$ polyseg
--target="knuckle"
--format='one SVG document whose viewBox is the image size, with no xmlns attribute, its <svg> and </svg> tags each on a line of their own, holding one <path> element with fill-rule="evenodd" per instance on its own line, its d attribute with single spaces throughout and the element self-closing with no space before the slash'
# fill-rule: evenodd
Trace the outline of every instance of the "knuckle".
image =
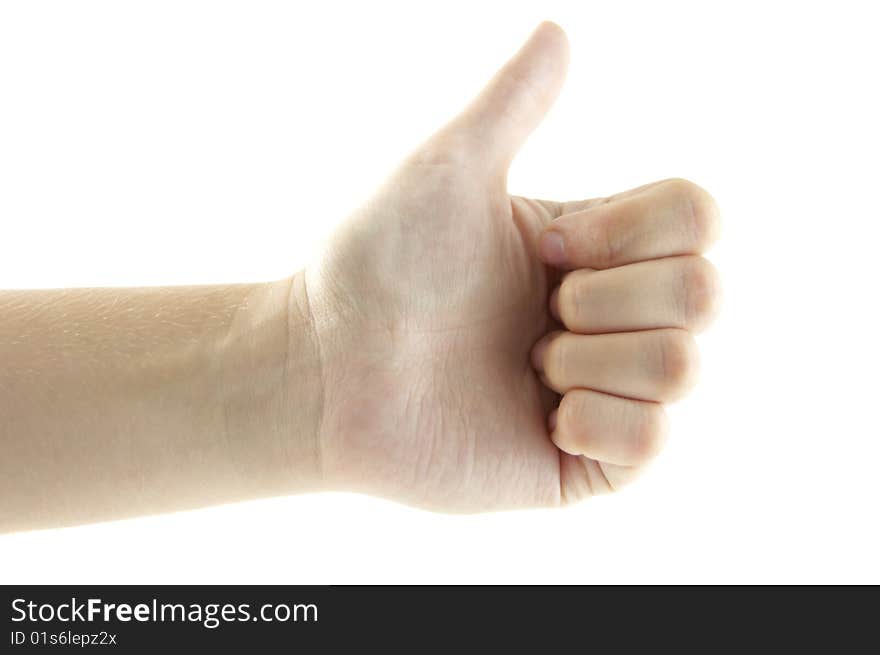
<svg viewBox="0 0 880 655">
<path fill-rule="evenodd" d="M 659 346 L 659 389 L 663 400 L 671 400 L 679 397 L 688 391 L 696 381 L 699 363 L 698 351 L 694 339 L 687 330 L 671 329 L 664 330 L 658 342 Z"/>
<path fill-rule="evenodd" d="M 646 411 L 639 427 L 633 443 L 633 456 L 637 463 L 645 463 L 657 456 L 665 444 L 668 432 L 668 420 L 662 407 L 658 404 L 650 404 L 646 406 Z"/>
<path fill-rule="evenodd" d="M 425 166 L 435 169 L 436 167 L 447 168 L 452 171 L 468 165 L 472 160 L 472 147 L 466 135 L 456 131 L 446 130 L 434 135 L 417 150 L 413 153 L 408 161 L 418 166 Z"/>
<path fill-rule="evenodd" d="M 580 440 L 578 428 L 583 423 L 580 419 L 580 403 L 576 393 L 570 392 L 562 396 L 558 409 L 557 418 L 557 428 L 553 436 L 554 443 L 561 449 L 571 454 L 578 454 L 583 450 L 579 445 Z"/>
<path fill-rule="evenodd" d="M 709 261 L 701 257 L 692 257 L 685 260 L 681 270 L 680 289 L 683 319 L 686 327 L 693 329 L 698 329 L 706 326 L 717 312 L 720 299 L 720 278 L 716 269 Z"/>
<path fill-rule="evenodd" d="M 568 274 L 562 280 L 559 288 L 558 305 L 560 318 L 564 324 L 569 325 L 577 321 L 578 315 L 579 300 L 577 296 L 577 284 L 572 274 Z"/>
<path fill-rule="evenodd" d="M 695 248 L 699 251 L 703 251 L 716 241 L 720 231 L 720 211 L 714 198 L 704 189 L 691 181 L 681 178 L 673 178 L 667 181 L 675 197 L 679 199 L 687 221 L 686 230 Z"/>
<path fill-rule="evenodd" d="M 546 348 L 545 355 L 545 373 L 549 381 L 558 388 L 563 387 L 566 379 L 566 372 L 567 364 L 565 339 L 564 335 L 560 335 L 551 339 Z"/>
<path fill-rule="evenodd" d="M 587 225 L 584 230 L 584 237 L 587 241 L 590 250 L 589 263 L 592 267 L 602 269 L 612 267 L 617 260 L 621 250 L 613 219 L 613 214 L 599 212 Z"/>
<path fill-rule="evenodd" d="M 559 307 L 560 317 L 565 325 L 570 328 L 580 328 L 584 322 L 585 292 L 586 279 L 582 271 L 575 271 L 566 275 L 560 284 L 559 297 Z"/>
<path fill-rule="evenodd" d="M 665 184 L 670 188 L 678 195 L 684 197 L 696 194 L 702 191 L 701 187 L 695 183 L 685 178 L 674 177 L 666 180 Z"/>
</svg>

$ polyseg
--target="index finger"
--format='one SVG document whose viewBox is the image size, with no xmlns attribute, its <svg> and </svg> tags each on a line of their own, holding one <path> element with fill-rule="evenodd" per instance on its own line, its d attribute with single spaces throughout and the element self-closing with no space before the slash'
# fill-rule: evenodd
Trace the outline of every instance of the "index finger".
<svg viewBox="0 0 880 655">
<path fill-rule="evenodd" d="M 719 210 L 713 198 L 698 185 L 683 179 L 670 179 L 610 198 L 605 202 L 590 203 L 585 209 L 562 215 L 546 227 L 539 243 L 539 253 L 546 263 L 557 268 L 568 270 L 582 268 L 604 269 L 651 259 L 675 256 L 700 254 L 708 249 L 716 239 L 720 230 Z"/>
</svg>

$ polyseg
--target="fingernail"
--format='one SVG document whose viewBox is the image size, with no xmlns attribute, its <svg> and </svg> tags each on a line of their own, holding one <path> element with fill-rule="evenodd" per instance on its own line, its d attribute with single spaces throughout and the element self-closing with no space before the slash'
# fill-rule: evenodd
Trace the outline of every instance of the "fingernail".
<svg viewBox="0 0 880 655">
<path fill-rule="evenodd" d="M 551 434 L 555 431 L 557 424 L 558 414 L 558 410 L 554 409 L 548 416 L 548 428 Z"/>
<path fill-rule="evenodd" d="M 559 287 L 556 287 L 551 294 L 549 301 L 549 307 L 551 314 L 557 321 L 561 321 L 559 313 Z"/>
<path fill-rule="evenodd" d="M 547 343 L 545 339 L 543 339 L 537 343 L 532 350 L 531 357 L 531 362 L 536 371 L 541 372 L 543 371 L 543 360 L 544 352 L 546 349 Z"/>
<path fill-rule="evenodd" d="M 539 246 L 539 251 L 542 258 L 546 263 L 555 266 L 562 266 L 565 262 L 565 250 L 563 237 L 559 232 L 551 230 L 544 233 L 541 238 Z"/>
</svg>

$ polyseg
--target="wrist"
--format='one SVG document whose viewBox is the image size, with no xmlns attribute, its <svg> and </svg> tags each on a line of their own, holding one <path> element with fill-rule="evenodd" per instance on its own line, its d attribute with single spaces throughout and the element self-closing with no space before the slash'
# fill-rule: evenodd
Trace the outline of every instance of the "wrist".
<svg viewBox="0 0 880 655">
<path fill-rule="evenodd" d="M 286 289 L 287 345 L 285 391 L 289 421 L 287 432 L 299 445 L 295 448 L 301 457 L 299 461 L 305 470 L 296 472 L 310 482 L 312 489 L 321 489 L 325 481 L 325 475 L 323 467 L 321 430 L 324 420 L 326 396 L 323 355 L 312 303 L 307 290 L 304 271 L 300 271 L 292 277 L 284 281 Z"/>
<path fill-rule="evenodd" d="M 323 399 L 319 353 L 307 304 L 302 295 L 302 274 L 290 278 L 253 286 L 233 320 L 221 347 L 223 351 L 222 399 L 226 445 L 234 451 L 238 470 L 255 496 L 279 495 L 315 490 L 321 486 L 320 452 L 317 437 Z"/>
</svg>

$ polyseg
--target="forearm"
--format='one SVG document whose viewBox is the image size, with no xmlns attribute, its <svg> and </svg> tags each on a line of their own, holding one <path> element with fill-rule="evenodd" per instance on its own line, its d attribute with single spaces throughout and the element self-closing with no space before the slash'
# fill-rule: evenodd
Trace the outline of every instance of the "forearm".
<svg viewBox="0 0 880 655">
<path fill-rule="evenodd" d="M 320 367 L 300 276 L 280 282 L 248 285 L 130 289 L 97 289 L 0 292 L 0 531 L 68 525 L 313 489 L 321 483 L 316 435 L 322 400 Z"/>
</svg>

